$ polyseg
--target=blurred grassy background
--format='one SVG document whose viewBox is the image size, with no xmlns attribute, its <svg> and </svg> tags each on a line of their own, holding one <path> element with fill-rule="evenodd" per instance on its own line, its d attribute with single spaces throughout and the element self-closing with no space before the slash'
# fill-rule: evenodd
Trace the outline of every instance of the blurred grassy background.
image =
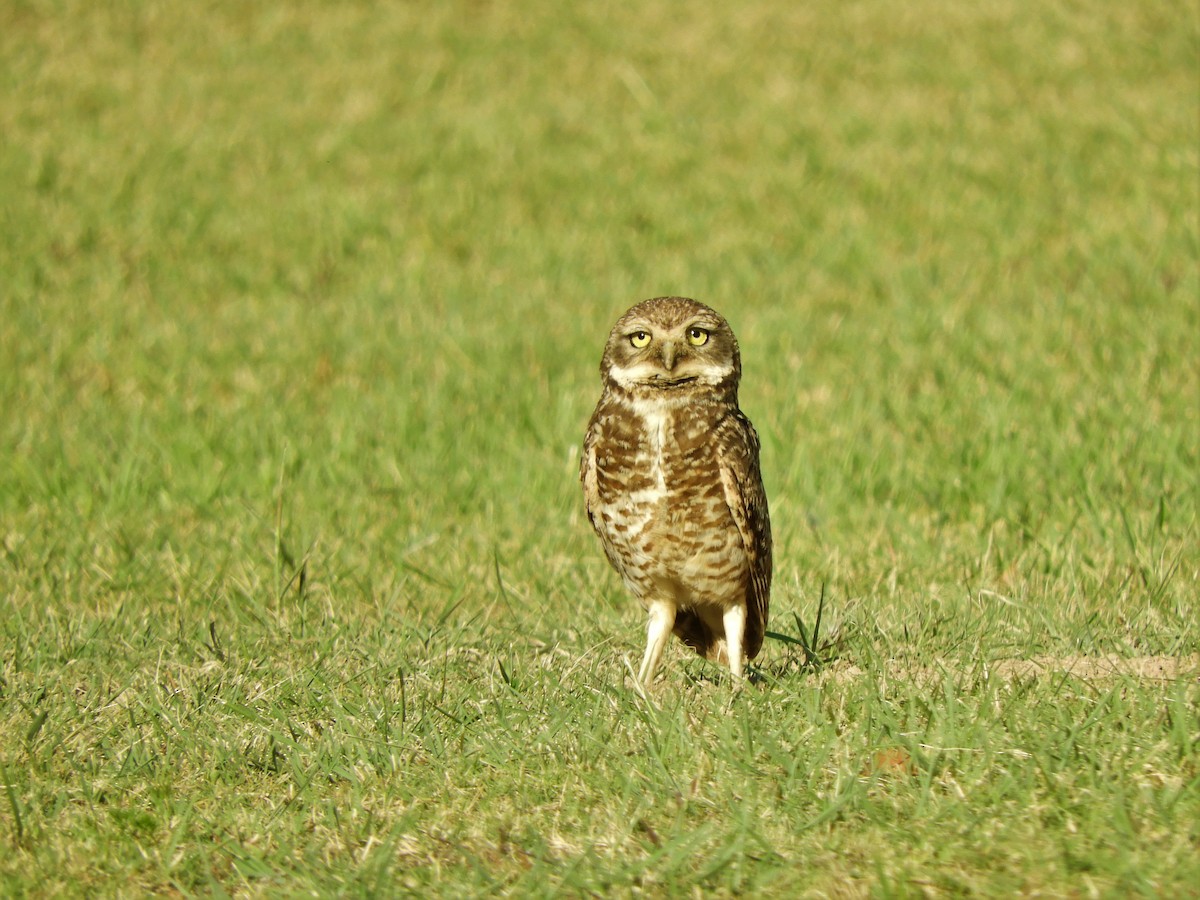
<svg viewBox="0 0 1200 900">
<path fill-rule="evenodd" d="M 38 722 L 40 700 L 116 683 L 128 691 L 166 658 L 188 671 L 240 655 L 286 679 L 313 660 L 379 662 L 381 687 L 469 646 L 511 668 L 540 646 L 590 661 L 581 684 L 620 684 L 619 654 L 637 646 L 642 625 L 587 530 L 576 483 L 577 446 L 599 386 L 595 367 L 611 320 L 639 298 L 677 292 L 714 305 L 733 322 L 746 360 L 741 403 L 760 430 L 778 548 L 775 628 L 793 633 L 793 612 L 810 622 L 824 584 L 841 656 L 864 667 L 893 655 L 973 661 L 1046 652 L 1186 655 L 1196 651 L 1198 581 L 1200 87 L 1196 13 L 1166 2 L 1034 4 L 746 4 L 712 11 L 644 1 L 557 9 L 506 3 L 12 3 L 0 8 L 0 530 L 5 649 L 1 704 L 20 732 L 0 741 L 6 767 L 30 773 L 11 796 L 9 822 L 24 855 L 7 872 L 99 838 L 44 811 L 76 803 L 70 766 L 36 747 L 55 723 L 83 747 L 107 746 L 62 705 Z M 767 645 L 764 670 L 787 669 L 790 648 Z M 167 865 L 146 883 L 197 886 Z M 200 779 L 206 750 L 182 744 Z M 1182 775 L 1195 805 L 1195 755 Z"/>
</svg>

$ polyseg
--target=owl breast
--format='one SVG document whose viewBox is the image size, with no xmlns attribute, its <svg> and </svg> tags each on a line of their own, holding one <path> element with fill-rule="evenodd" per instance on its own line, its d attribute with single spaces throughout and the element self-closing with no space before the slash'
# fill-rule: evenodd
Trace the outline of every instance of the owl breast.
<svg viewBox="0 0 1200 900">
<path fill-rule="evenodd" d="M 597 418 L 596 439 L 591 449 L 595 456 L 596 498 L 592 519 L 608 557 L 634 594 L 641 600 L 652 594 L 673 596 L 680 607 L 723 606 L 744 601 L 748 568 L 745 551 L 725 498 L 716 450 L 711 437 L 722 412 L 715 406 L 707 416 L 693 405 L 684 415 L 678 405 L 629 399 Z"/>
</svg>

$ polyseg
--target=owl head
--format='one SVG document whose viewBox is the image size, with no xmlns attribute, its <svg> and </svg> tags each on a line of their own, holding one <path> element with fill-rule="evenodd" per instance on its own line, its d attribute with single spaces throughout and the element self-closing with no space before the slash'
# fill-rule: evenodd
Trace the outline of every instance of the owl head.
<svg viewBox="0 0 1200 900">
<path fill-rule="evenodd" d="M 681 297 L 660 297 L 639 302 L 620 317 L 610 333 L 600 367 L 606 385 L 640 394 L 648 392 L 681 393 L 697 387 L 720 388 L 736 397 L 741 368 L 738 343 L 726 320 L 714 310 L 694 300 Z"/>
</svg>

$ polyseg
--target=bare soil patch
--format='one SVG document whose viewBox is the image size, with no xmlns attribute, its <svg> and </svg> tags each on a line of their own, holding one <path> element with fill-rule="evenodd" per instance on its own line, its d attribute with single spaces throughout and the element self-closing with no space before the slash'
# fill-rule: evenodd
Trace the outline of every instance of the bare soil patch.
<svg viewBox="0 0 1200 900">
<path fill-rule="evenodd" d="M 985 671 L 991 676 L 1006 680 L 1026 679 L 1055 674 L 1067 674 L 1084 680 L 1096 680 L 1121 677 L 1131 677 L 1151 681 L 1167 681 L 1184 680 L 1200 682 L 1200 655 L 1122 657 L 1112 654 L 1096 656 L 1077 655 L 1059 656 L 1044 655 L 1026 659 L 1000 659 L 986 664 Z M 953 661 L 941 660 L 919 663 L 902 660 L 890 660 L 884 673 L 888 678 L 910 680 L 936 677 L 948 672 L 965 674 L 976 670 L 974 666 Z M 868 671 L 852 663 L 838 662 L 825 669 L 822 675 L 837 682 L 844 682 L 868 675 Z"/>
<path fill-rule="evenodd" d="M 988 667 L 994 674 L 1007 679 L 1022 678 L 1052 673 L 1066 673 L 1085 679 L 1126 676 L 1149 680 L 1200 680 L 1200 655 L 1177 657 L 1163 656 L 1120 657 L 1115 655 L 1093 656 L 1073 656 L 1060 657 L 1041 656 L 1026 660 L 1000 660 Z"/>
</svg>

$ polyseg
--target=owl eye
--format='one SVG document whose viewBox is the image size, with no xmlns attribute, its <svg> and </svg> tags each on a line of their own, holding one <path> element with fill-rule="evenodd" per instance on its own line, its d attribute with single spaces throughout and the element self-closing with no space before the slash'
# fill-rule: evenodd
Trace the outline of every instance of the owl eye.
<svg viewBox="0 0 1200 900">
<path fill-rule="evenodd" d="M 644 331 L 638 331 L 629 336 L 630 342 L 633 347 L 639 349 L 646 347 L 650 342 L 650 335 Z"/>
<path fill-rule="evenodd" d="M 708 342 L 709 338 L 709 332 L 696 326 L 688 330 L 687 337 L 689 344 L 696 347 L 702 346 Z"/>
</svg>

